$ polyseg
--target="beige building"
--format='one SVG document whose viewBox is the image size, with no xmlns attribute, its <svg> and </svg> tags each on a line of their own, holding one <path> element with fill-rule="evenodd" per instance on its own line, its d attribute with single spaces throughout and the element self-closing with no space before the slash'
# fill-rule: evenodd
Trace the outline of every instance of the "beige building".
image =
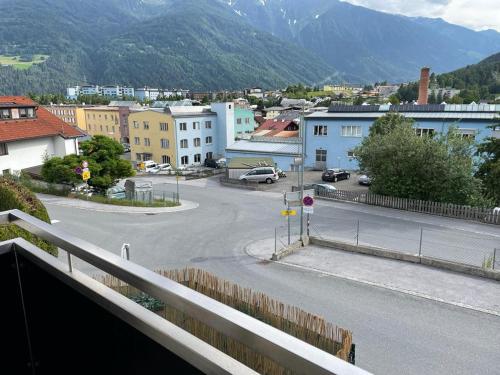
<svg viewBox="0 0 500 375">
<path fill-rule="evenodd" d="M 176 165 L 176 147 L 174 121 L 172 115 L 164 112 L 162 107 L 157 109 L 150 109 L 134 111 L 132 110 L 129 116 L 129 132 L 131 152 L 131 161 L 138 163 L 148 160 L 152 160 L 158 163 L 170 163 L 175 169 Z"/>
<path fill-rule="evenodd" d="M 120 114 L 119 107 L 99 106 L 95 107 L 83 108 L 83 111 L 77 111 L 76 118 L 78 119 L 77 124 L 80 128 L 92 136 L 97 135 L 104 135 L 114 139 L 119 142 L 121 142 L 120 121 Z M 85 123 L 80 123 L 83 116 Z"/>
</svg>

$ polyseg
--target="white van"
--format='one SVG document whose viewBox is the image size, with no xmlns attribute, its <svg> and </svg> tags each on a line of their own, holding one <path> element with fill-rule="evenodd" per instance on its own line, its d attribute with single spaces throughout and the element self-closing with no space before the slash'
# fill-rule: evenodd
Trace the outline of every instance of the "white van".
<svg viewBox="0 0 500 375">
<path fill-rule="evenodd" d="M 244 181 L 250 181 L 265 182 L 269 184 L 273 183 L 279 179 L 279 177 L 276 171 L 273 167 L 259 167 L 251 170 L 245 173 L 239 177 L 239 180 Z"/>
</svg>

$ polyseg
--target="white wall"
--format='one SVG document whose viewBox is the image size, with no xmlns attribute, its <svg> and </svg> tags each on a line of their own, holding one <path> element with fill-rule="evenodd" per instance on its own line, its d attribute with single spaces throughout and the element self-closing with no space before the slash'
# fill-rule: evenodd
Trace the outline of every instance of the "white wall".
<svg viewBox="0 0 500 375">
<path fill-rule="evenodd" d="M 222 157 L 225 155 L 225 149 L 229 146 L 234 143 L 235 135 L 235 131 L 234 126 L 235 122 L 234 117 L 234 103 L 213 103 L 211 106 L 211 110 L 217 113 L 217 154 Z"/>
<path fill-rule="evenodd" d="M 0 156 L 0 174 L 5 170 L 10 170 L 11 174 L 23 169 L 36 166 L 43 164 L 43 159 L 46 154 L 50 157 L 57 156 L 64 156 L 68 154 L 76 153 L 78 149 L 76 139 L 64 139 L 58 136 L 12 142 L 7 144 L 8 150 L 8 155 Z"/>
</svg>

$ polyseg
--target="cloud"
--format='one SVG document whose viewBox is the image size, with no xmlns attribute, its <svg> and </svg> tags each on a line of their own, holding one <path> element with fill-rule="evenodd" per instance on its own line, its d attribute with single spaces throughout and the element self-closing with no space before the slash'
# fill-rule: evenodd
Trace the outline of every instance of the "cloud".
<svg viewBox="0 0 500 375">
<path fill-rule="evenodd" d="M 414 0 L 410 1 L 406 0 L 343 0 L 353 4 L 384 12 L 401 14 L 409 16 L 420 16 L 432 18 L 442 18 L 448 22 L 464 26 L 475 30 L 494 29 L 500 32 L 500 3 L 496 0 Z"/>
</svg>

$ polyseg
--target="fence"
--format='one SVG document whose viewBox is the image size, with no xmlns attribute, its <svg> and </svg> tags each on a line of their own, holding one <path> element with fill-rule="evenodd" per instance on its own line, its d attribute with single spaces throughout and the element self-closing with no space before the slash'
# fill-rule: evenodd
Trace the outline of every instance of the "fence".
<svg viewBox="0 0 500 375">
<path fill-rule="evenodd" d="M 481 234 L 476 234 L 443 228 L 439 229 L 413 225 L 404 222 L 389 224 L 366 220 L 351 220 L 328 218 L 321 217 L 320 223 L 315 217 L 310 227 L 310 235 L 321 239 L 341 241 L 353 245 L 363 245 L 383 248 L 391 251 L 422 256 L 490 269 L 500 269 L 500 264 L 500 236 Z"/>
<path fill-rule="evenodd" d="M 347 201 L 362 203 L 384 207 L 429 214 L 469 220 L 474 220 L 492 224 L 500 225 L 500 210 L 488 208 L 467 206 L 452 204 L 394 197 L 380 195 L 367 192 L 362 192 L 337 190 L 332 192 L 318 192 L 316 196 L 324 198 Z"/>
<path fill-rule="evenodd" d="M 186 268 L 181 270 L 156 271 L 161 275 L 180 283 L 196 291 L 245 313 L 308 343 L 349 362 L 354 363 L 354 346 L 352 342 L 352 332 L 335 326 L 319 317 L 293 306 L 287 305 L 275 300 L 264 294 L 229 282 L 207 272 L 199 269 Z M 269 358 L 254 351 L 243 344 L 221 333 L 215 329 L 176 309 L 163 301 L 157 300 L 133 288 L 114 277 L 108 275 L 100 277 L 101 282 L 125 295 L 227 354 L 262 374 L 294 374 L 291 370 L 285 368 Z"/>
</svg>

